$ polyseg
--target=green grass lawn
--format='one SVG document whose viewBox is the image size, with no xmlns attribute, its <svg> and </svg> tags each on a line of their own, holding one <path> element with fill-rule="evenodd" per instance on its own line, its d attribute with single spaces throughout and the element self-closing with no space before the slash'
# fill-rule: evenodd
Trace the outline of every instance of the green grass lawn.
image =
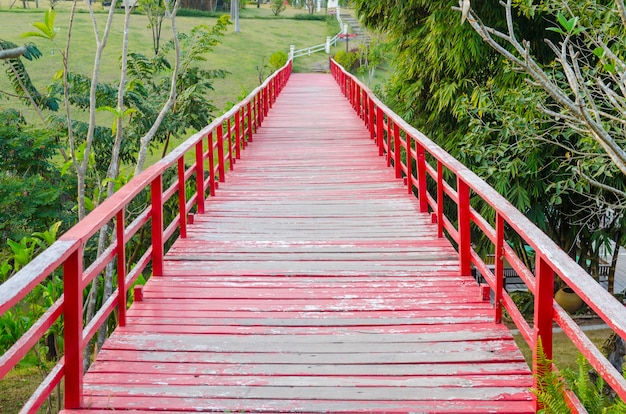
<svg viewBox="0 0 626 414">
<path fill-rule="evenodd" d="M 272 53 L 280 50 L 288 52 L 290 43 L 299 48 L 324 43 L 330 26 L 326 22 L 297 20 L 282 17 L 274 18 L 267 5 L 260 9 L 249 5 L 242 12 L 240 22 L 240 33 L 235 32 L 234 25 L 230 26 L 227 33 L 206 62 L 206 67 L 224 69 L 231 73 L 224 79 L 215 81 L 215 91 L 211 97 L 218 108 L 223 108 L 228 101 L 232 102 L 258 85 L 258 68 L 264 66 Z M 28 70 L 38 88 L 45 88 L 62 66 L 59 48 L 64 48 L 67 33 L 70 2 L 61 2 L 57 7 L 56 25 L 59 29 L 55 45 L 43 39 L 31 38 L 45 55 L 37 61 L 27 62 Z M 70 71 L 86 74 L 92 74 L 95 45 L 93 30 L 89 14 L 82 12 L 76 15 L 72 36 L 72 48 L 70 54 Z M 22 4 L 17 2 L 13 9 L 8 10 L 9 0 L 0 0 L 0 38 L 19 44 L 26 42 L 19 35 L 30 30 L 33 22 L 42 20 L 45 9 L 43 0 L 39 9 L 17 9 Z M 100 77 L 102 81 L 114 81 L 119 78 L 119 61 L 121 49 L 123 14 L 115 15 L 114 23 L 103 60 Z M 132 18 L 129 50 L 150 55 L 152 51 L 152 39 L 146 16 L 136 13 Z M 200 24 L 213 25 L 217 19 L 208 17 L 178 17 L 177 24 L 179 32 L 187 32 L 193 27 Z M 172 38 L 171 28 L 166 20 L 163 26 L 162 41 Z M 314 56 L 309 64 L 318 61 L 325 62 L 329 57 L 322 52 Z M 104 11 L 97 13 L 98 23 L 103 28 L 107 15 Z M 298 9 L 287 9 L 283 15 L 288 16 L 304 12 Z M 0 77 L 0 89 L 7 90 L 8 86 L 6 77 Z M 296 61 L 296 69 L 303 71 L 308 71 L 308 64 L 301 65 Z M 96 3 L 95 10 L 102 9 L 101 3 Z M 8 105 L 5 100 L 0 105 Z"/>
</svg>

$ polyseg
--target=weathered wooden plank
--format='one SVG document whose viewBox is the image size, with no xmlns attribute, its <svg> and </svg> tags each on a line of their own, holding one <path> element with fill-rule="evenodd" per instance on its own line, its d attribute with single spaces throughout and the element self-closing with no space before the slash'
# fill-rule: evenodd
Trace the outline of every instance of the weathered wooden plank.
<svg viewBox="0 0 626 414">
<path fill-rule="evenodd" d="M 208 375 L 190 375 L 143 373 L 134 374 L 110 372 L 105 375 L 91 375 L 84 382 L 89 385 L 98 385 L 111 384 L 135 386 L 140 385 L 165 386 L 258 386 L 285 387 L 416 387 L 423 388 L 452 387 L 462 387 L 467 388 L 489 386 L 497 383 L 504 387 L 521 386 L 532 387 L 532 379 L 525 375 L 479 375 L 475 374 L 448 376 L 350 376 L 346 377 L 330 376 L 254 376 L 244 375 L 230 376 Z"/>
<path fill-rule="evenodd" d="M 330 412 L 365 413 L 380 412 L 389 413 L 426 412 L 449 413 L 532 413 L 530 401 L 470 401 L 458 400 L 390 402 L 386 401 L 334 401 L 314 400 L 308 401 L 283 399 L 270 401 L 265 401 L 262 405 L 258 399 L 237 399 L 179 398 L 163 397 L 155 398 L 151 397 L 139 399 L 135 397 L 111 396 L 90 396 L 86 399 L 86 403 L 91 409 L 87 412 L 104 413 L 110 414 L 112 410 L 119 410 L 129 406 L 135 410 L 130 413 L 139 414 L 158 411 L 170 414 L 185 414 L 190 412 L 255 412 L 282 413 L 305 412 L 326 413 Z M 62 411 L 63 414 L 84 414 L 85 411 L 71 411 Z"/>
<path fill-rule="evenodd" d="M 158 359 L 158 355 L 153 357 L 154 361 L 144 361 L 121 359 L 117 353 L 110 351 L 103 351 L 104 356 L 93 364 L 87 377 L 106 378 L 108 373 L 122 373 L 133 374 L 142 373 L 148 375 L 171 374 L 191 376 L 199 375 L 222 376 L 235 376 L 239 375 L 260 376 L 342 376 L 346 377 L 363 376 L 371 377 L 386 376 L 432 377 L 445 376 L 460 377 L 468 375 L 477 375 L 528 376 L 528 366 L 524 361 L 511 362 L 494 362 L 487 364 L 475 362 L 461 362 L 442 364 L 433 363 L 413 364 L 350 364 L 342 365 L 340 372 L 337 365 L 321 364 L 271 364 L 265 363 L 229 364 L 200 362 L 196 363 L 164 361 Z M 151 355 L 143 355 L 136 353 L 137 358 L 148 359 Z"/>
<path fill-rule="evenodd" d="M 148 346 L 147 350 L 132 350 L 132 346 L 120 347 L 107 346 L 104 350 L 109 351 L 114 351 L 118 358 L 125 361 L 137 360 L 143 362 L 142 356 L 148 361 L 156 360 L 165 362 L 179 360 L 183 360 L 190 363 L 255 364 L 311 364 L 336 365 L 335 370 L 342 370 L 344 365 L 381 364 L 414 364 L 437 363 L 441 364 L 456 363 L 483 363 L 487 364 L 495 362 L 522 362 L 523 358 L 515 348 L 489 350 L 481 349 L 461 352 L 386 353 L 382 352 L 358 354 L 319 354 L 311 353 L 301 354 L 277 353 L 273 354 L 269 353 L 213 353 L 200 351 L 201 347 L 194 351 L 157 351 L 157 349 L 168 348 L 166 344 L 159 348 L 153 344 Z M 142 355 L 149 350 L 149 355 Z"/>
</svg>

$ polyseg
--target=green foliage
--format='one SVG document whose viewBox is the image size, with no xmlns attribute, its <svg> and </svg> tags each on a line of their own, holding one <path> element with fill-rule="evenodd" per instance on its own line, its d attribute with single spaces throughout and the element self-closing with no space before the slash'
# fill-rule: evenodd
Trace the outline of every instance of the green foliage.
<svg viewBox="0 0 626 414">
<path fill-rule="evenodd" d="M 347 52 L 344 50 L 340 50 L 334 55 L 334 60 L 348 71 L 352 71 L 356 69 L 357 63 L 359 59 L 357 52 L 353 51 Z"/>
<path fill-rule="evenodd" d="M 269 67 L 271 71 L 275 71 L 279 69 L 284 66 L 287 62 L 288 58 L 288 54 L 286 52 L 282 51 L 278 51 L 269 56 Z"/>
<path fill-rule="evenodd" d="M 553 361 L 547 358 L 540 337 L 537 344 L 537 387 L 531 390 L 537 397 L 538 401 L 543 407 L 539 412 L 545 414 L 559 414 L 571 412 L 564 398 L 565 389 L 571 390 L 583 405 L 589 414 L 626 413 L 626 404 L 609 390 L 602 378 L 594 372 L 582 354 L 577 357 L 577 370 L 565 369 L 560 373 L 552 370 Z"/>
<path fill-rule="evenodd" d="M 283 0 L 271 0 L 271 3 L 270 8 L 274 16 L 279 16 L 281 12 L 285 10 L 287 8 L 286 7 Z"/>
<path fill-rule="evenodd" d="M 58 148 L 55 137 L 48 130 L 32 128 L 16 110 L 5 110 L 0 113 L 0 239 L 19 239 L 39 229 L 47 227 L 64 215 L 59 215 L 60 211 L 67 207 L 66 198 L 71 189 L 52 159 L 57 153 Z"/>
<path fill-rule="evenodd" d="M 511 298 L 516 305 L 521 314 L 526 318 L 528 317 L 532 318 L 534 311 L 534 295 L 529 291 L 513 291 L 509 293 Z"/>
<path fill-rule="evenodd" d="M 321 14 L 310 14 L 298 13 L 293 16 L 293 19 L 297 20 L 316 21 L 326 21 L 330 19 L 331 18 L 327 15 Z M 337 20 L 335 19 L 333 18 L 333 20 Z"/>
<path fill-rule="evenodd" d="M 565 390 L 565 384 L 560 375 L 552 370 L 553 361 L 546 357 L 540 336 L 539 336 L 536 347 L 537 363 L 537 371 L 535 374 L 536 380 L 536 387 L 531 390 L 536 396 L 538 401 L 543 408 L 540 412 L 546 414 L 560 414 L 570 412 L 563 397 Z"/>
<path fill-rule="evenodd" d="M 25 102 L 29 103 L 26 96 L 30 96 L 34 100 L 35 104 L 45 109 L 56 111 L 59 107 L 57 99 L 46 95 L 40 92 L 33 83 L 30 76 L 26 70 L 21 58 L 16 58 L 12 59 L 5 59 L 0 62 L 5 68 L 5 73 L 11 84 L 14 93 Z M 41 53 L 34 44 L 30 44 L 26 46 L 27 52 L 23 57 L 29 60 L 41 58 Z M 16 48 L 17 44 L 0 39 L 0 49 L 9 49 Z M 0 90 L 0 98 L 4 95 Z"/>
<path fill-rule="evenodd" d="M 54 23 L 56 15 L 56 12 L 50 9 L 45 12 L 43 22 L 38 22 L 32 23 L 32 26 L 39 30 L 37 31 L 25 32 L 20 36 L 24 38 L 29 37 L 39 37 L 50 41 L 54 41 L 56 34 Z"/>
<path fill-rule="evenodd" d="M 154 54 L 158 54 L 160 47 L 160 43 L 162 28 L 162 23 L 165 17 L 167 10 L 166 2 L 163 0 L 139 0 L 139 7 L 146 15 L 149 22 L 148 27 L 151 29 L 152 35 Z"/>
</svg>

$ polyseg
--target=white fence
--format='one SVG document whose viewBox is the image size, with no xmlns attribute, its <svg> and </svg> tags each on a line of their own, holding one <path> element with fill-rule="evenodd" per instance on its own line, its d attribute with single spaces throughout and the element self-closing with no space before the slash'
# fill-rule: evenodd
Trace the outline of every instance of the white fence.
<svg viewBox="0 0 626 414">
<path fill-rule="evenodd" d="M 338 5 L 336 8 L 336 17 L 339 23 L 340 28 L 342 29 L 338 34 L 333 37 L 328 36 L 325 43 L 316 45 L 301 49 L 296 50 L 295 45 L 291 45 L 289 55 L 290 59 L 294 59 L 298 57 L 306 56 L 310 56 L 312 53 L 316 53 L 324 50 L 326 54 L 330 54 L 330 50 L 331 46 L 335 46 L 338 40 L 342 34 L 347 34 L 347 25 L 343 23 L 340 14 L 340 8 Z"/>
</svg>

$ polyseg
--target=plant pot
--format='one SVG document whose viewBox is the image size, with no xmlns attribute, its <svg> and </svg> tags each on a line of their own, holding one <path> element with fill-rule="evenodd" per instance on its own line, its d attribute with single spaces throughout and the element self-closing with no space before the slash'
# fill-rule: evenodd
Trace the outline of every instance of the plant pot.
<svg viewBox="0 0 626 414">
<path fill-rule="evenodd" d="M 572 289 L 568 287 L 564 287 L 557 291 L 554 297 L 557 303 L 565 310 L 569 313 L 573 313 L 580 309 L 583 305 L 583 301 Z"/>
</svg>

